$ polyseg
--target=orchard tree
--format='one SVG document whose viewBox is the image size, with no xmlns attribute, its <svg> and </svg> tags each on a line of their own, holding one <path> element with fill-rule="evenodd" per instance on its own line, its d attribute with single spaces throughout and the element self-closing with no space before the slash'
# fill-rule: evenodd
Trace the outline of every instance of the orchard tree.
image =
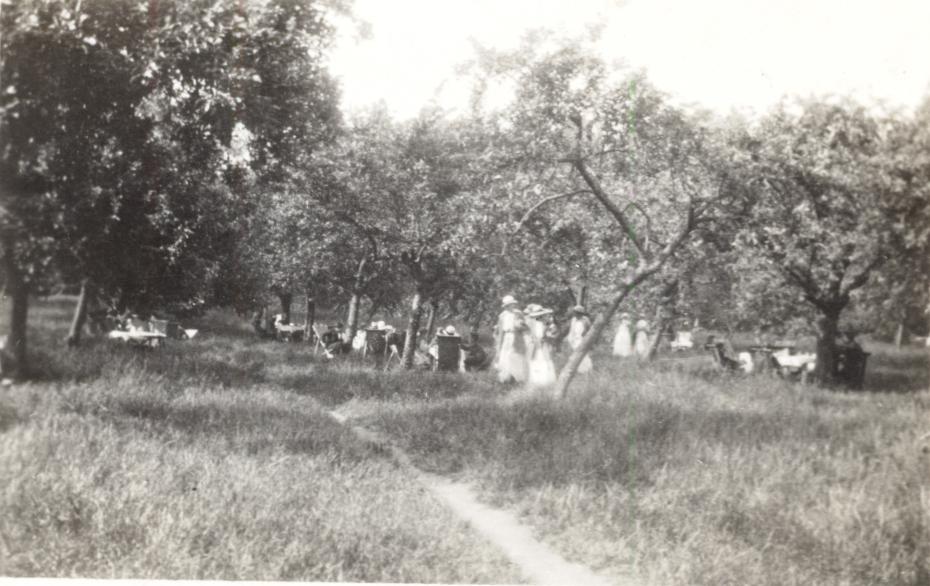
<svg viewBox="0 0 930 586">
<path fill-rule="evenodd" d="M 765 279 L 767 291 L 795 290 L 802 313 L 806 302 L 816 315 L 817 341 L 817 377 L 824 382 L 832 380 L 836 359 L 836 343 L 841 315 L 856 290 L 864 286 L 895 250 L 898 233 L 896 223 L 905 219 L 889 198 L 893 180 L 889 175 L 888 121 L 873 117 L 856 104 L 801 103 L 799 113 L 780 107 L 752 129 L 735 145 L 733 155 L 742 178 L 739 199 L 741 228 L 735 241 L 743 258 L 752 259 L 755 269 L 745 277 Z"/>
<path fill-rule="evenodd" d="M 639 287 L 650 280 L 683 245 L 696 225 L 704 220 L 722 182 L 715 146 L 703 129 L 664 101 L 661 95 L 638 76 L 621 76 L 575 42 L 550 44 L 544 39 L 532 39 L 519 51 L 508 55 L 482 54 L 483 70 L 488 77 L 506 75 L 515 82 L 516 96 L 501 120 L 512 136 L 511 179 L 514 189 L 527 197 L 514 203 L 528 213 L 556 209 L 557 215 L 583 214 L 572 207 L 594 204 L 600 215 L 608 218 L 612 235 L 604 249 L 605 262 L 612 263 L 612 280 L 603 292 L 606 308 L 595 317 L 593 325 L 560 374 L 556 392 L 565 394 L 580 362 L 598 338 L 619 306 Z M 590 221 L 597 217 L 587 211 Z"/>
<path fill-rule="evenodd" d="M 313 52 L 307 36 L 328 34 L 319 5 L 292 6 L 288 3 L 160 2 L 149 6 L 125 2 L 87 3 L 26 1 L 3 11 L 2 51 L 4 88 L 0 123 L 5 207 L 4 264 L 11 290 L 24 292 L 31 284 L 18 285 L 24 275 L 32 281 L 49 274 L 96 289 L 119 308 L 145 312 L 166 304 L 202 304 L 228 257 L 230 239 L 241 231 L 241 221 L 250 211 L 240 162 L 255 162 L 261 179 L 278 171 L 297 146 L 326 135 L 324 120 L 333 119 L 333 85 L 319 75 L 319 50 Z M 12 348 L 24 348 L 26 292 L 14 296 Z M 273 112 L 285 117 L 309 109 L 317 113 L 283 125 L 267 122 Z M 70 340 L 77 342 L 87 295 L 82 294 Z M 281 80 L 296 78 L 298 69 L 309 75 L 294 89 Z M 309 84 L 322 89 L 297 101 Z M 252 133 L 239 119 L 256 127 Z M 236 152 L 252 147 L 253 155 Z M 261 98 L 276 95 L 278 103 Z M 264 140 L 249 144 L 248 136 Z M 313 73 L 304 66 L 313 60 Z"/>
</svg>

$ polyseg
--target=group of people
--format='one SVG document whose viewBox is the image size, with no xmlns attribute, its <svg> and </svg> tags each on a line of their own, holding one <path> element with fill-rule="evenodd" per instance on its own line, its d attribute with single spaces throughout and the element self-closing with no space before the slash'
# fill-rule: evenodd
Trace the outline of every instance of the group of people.
<svg viewBox="0 0 930 586">
<path fill-rule="evenodd" d="M 564 339 L 573 350 L 577 349 L 592 326 L 592 322 L 584 307 L 579 305 L 571 308 L 567 329 L 560 328 L 556 323 L 553 310 L 536 304 L 530 304 L 521 310 L 514 296 L 508 295 L 502 299 L 502 309 L 495 327 L 495 340 L 496 358 L 494 364 L 500 383 L 512 382 L 525 383 L 530 387 L 541 388 L 552 386 L 557 377 L 553 356 Z M 629 314 L 623 313 L 620 317 L 620 323 L 613 341 L 613 355 L 620 357 L 638 356 L 644 358 L 648 356 L 651 346 L 648 321 L 639 319 L 634 326 Z M 586 352 L 576 371 L 583 374 L 592 371 L 594 364 Z"/>
<path fill-rule="evenodd" d="M 511 382 L 526 383 L 529 387 L 538 388 L 550 387 L 555 383 L 557 375 L 553 357 L 563 338 L 562 331 L 555 322 L 553 310 L 537 304 L 530 304 L 521 310 L 514 296 L 508 295 L 502 299 L 502 309 L 494 330 L 496 355 L 495 364 L 499 381 L 503 383 Z M 564 337 L 573 350 L 578 348 L 593 323 L 582 305 L 572 307 L 567 333 Z M 588 373 L 594 368 L 591 359 L 586 353 L 578 369 L 578 373 Z"/>
<path fill-rule="evenodd" d="M 502 299 L 502 308 L 494 329 L 494 357 L 492 362 L 478 341 L 477 332 L 473 332 L 460 342 L 461 370 L 482 370 L 492 365 L 501 383 L 523 383 L 532 388 L 551 388 L 558 378 L 554 358 L 564 341 L 575 351 L 592 326 L 592 320 L 582 305 L 571 307 L 567 325 L 559 326 L 552 309 L 533 303 L 523 308 L 511 294 Z M 619 326 L 613 341 L 613 355 L 623 357 L 636 355 L 646 357 L 650 348 L 647 321 L 640 320 L 633 326 L 629 314 L 621 314 Z M 350 343 L 343 339 L 342 323 L 331 325 L 321 337 L 322 344 L 328 356 L 360 350 L 368 343 L 366 330 L 360 330 Z M 384 331 L 386 335 L 384 339 L 388 346 L 394 344 L 398 351 L 403 351 L 403 333 L 382 322 L 373 322 L 370 330 Z M 425 347 L 417 349 L 424 361 L 434 365 L 438 359 L 437 337 L 431 341 L 420 341 Z M 594 366 L 590 356 L 585 353 L 576 372 L 583 374 L 591 372 Z M 458 336 L 451 325 L 437 331 L 437 336 Z"/>
<path fill-rule="evenodd" d="M 634 328 L 629 314 L 623 312 L 620 316 L 620 322 L 613 341 L 612 352 L 614 356 L 623 357 L 637 356 L 643 358 L 647 357 L 649 353 L 651 344 L 649 332 L 649 325 L 647 321 L 642 319 L 637 321 Z"/>
</svg>

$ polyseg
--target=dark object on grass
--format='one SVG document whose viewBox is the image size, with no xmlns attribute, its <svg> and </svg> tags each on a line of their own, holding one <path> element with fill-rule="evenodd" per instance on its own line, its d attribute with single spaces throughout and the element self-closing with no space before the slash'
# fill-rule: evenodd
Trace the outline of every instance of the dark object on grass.
<svg viewBox="0 0 930 586">
<path fill-rule="evenodd" d="M 456 335 L 437 335 L 436 340 L 438 348 L 437 371 L 455 372 L 460 369 L 461 353 L 460 345 L 461 341 L 461 337 Z"/>
<path fill-rule="evenodd" d="M 725 347 L 725 343 L 721 341 L 717 341 L 713 335 L 709 335 L 705 344 L 704 348 L 710 351 L 716 365 L 724 370 L 733 371 L 741 370 L 740 362 L 727 354 Z"/>
<path fill-rule="evenodd" d="M 855 340 L 854 333 L 847 333 L 844 340 L 837 344 L 837 353 L 834 368 L 834 376 L 836 380 L 854 389 L 861 389 L 864 381 L 867 361 L 870 354 L 863 351 L 862 347 Z"/>
</svg>

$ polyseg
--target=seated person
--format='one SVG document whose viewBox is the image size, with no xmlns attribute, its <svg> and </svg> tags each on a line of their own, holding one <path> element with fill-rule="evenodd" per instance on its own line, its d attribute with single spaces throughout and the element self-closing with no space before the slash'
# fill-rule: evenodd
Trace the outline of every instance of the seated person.
<svg viewBox="0 0 930 586">
<path fill-rule="evenodd" d="M 837 377 L 841 380 L 844 380 L 852 382 L 861 376 L 862 365 L 865 354 L 860 344 L 856 341 L 854 332 L 849 331 L 844 333 L 842 339 L 837 341 L 837 351 L 835 367 Z"/>
<path fill-rule="evenodd" d="M 321 341 L 328 354 L 336 354 L 344 352 L 344 345 L 341 336 L 341 331 L 344 324 L 338 323 L 336 324 L 331 324 L 326 332 L 321 337 Z"/>
<path fill-rule="evenodd" d="M 477 371 L 486 370 L 489 366 L 488 356 L 484 349 L 478 343 L 478 334 L 474 331 L 470 333 L 468 341 L 460 345 L 463 356 L 463 365 L 465 371 Z"/>
</svg>

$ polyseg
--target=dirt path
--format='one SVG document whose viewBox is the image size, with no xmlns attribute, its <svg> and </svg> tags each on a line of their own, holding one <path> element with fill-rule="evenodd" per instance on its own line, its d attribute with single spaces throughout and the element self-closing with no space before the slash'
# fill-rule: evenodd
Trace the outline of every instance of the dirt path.
<svg viewBox="0 0 930 586">
<path fill-rule="evenodd" d="M 613 586 L 611 582 L 579 564 L 567 561 L 557 553 L 533 537 L 531 530 L 520 522 L 512 513 L 482 504 L 468 485 L 422 471 L 414 466 L 407 454 L 375 432 L 348 422 L 346 416 L 330 411 L 330 416 L 339 422 L 350 427 L 358 437 L 364 441 L 376 444 L 390 453 L 392 457 L 427 489 L 444 503 L 462 519 L 469 523 L 477 532 L 495 545 L 515 564 L 519 567 L 527 580 L 534 584 L 545 585 L 597 586 Z M 641 584 L 633 575 L 621 583 L 630 586 Z"/>
</svg>

